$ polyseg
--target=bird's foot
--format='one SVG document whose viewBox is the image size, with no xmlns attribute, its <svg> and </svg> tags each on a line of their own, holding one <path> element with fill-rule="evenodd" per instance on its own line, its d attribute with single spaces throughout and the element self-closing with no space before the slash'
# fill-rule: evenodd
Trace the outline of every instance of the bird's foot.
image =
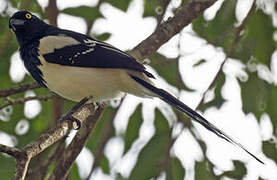
<svg viewBox="0 0 277 180">
<path fill-rule="evenodd" d="M 92 104 L 93 104 L 95 112 L 101 105 L 101 103 L 97 102 L 93 102 Z"/>
<path fill-rule="evenodd" d="M 74 129 L 75 130 L 79 130 L 81 128 L 82 122 L 76 118 L 72 116 L 69 116 L 68 120 L 71 121 L 72 121 Z"/>
</svg>

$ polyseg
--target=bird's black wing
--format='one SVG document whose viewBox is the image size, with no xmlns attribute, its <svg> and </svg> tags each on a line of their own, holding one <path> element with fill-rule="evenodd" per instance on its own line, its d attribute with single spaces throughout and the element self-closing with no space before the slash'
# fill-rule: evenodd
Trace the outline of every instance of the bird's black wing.
<svg viewBox="0 0 277 180">
<path fill-rule="evenodd" d="M 59 43 L 59 37 L 69 37 L 79 42 L 77 43 L 75 42 L 71 44 L 70 41 L 65 44 L 60 48 L 54 48 L 52 51 L 42 55 L 47 62 L 52 63 L 63 65 L 81 67 L 106 68 L 127 69 L 136 71 L 144 73 L 149 77 L 154 78 L 152 74 L 146 71 L 145 67 L 140 63 L 133 57 L 126 53 L 106 43 L 96 40 L 85 35 L 70 31 L 64 30 L 56 31 L 51 33 L 43 38 L 55 38 L 55 41 L 50 41 L 48 42 Z M 56 47 L 54 43 L 52 47 Z M 47 44 L 47 46 L 51 46 L 51 45 Z M 42 45 L 45 46 L 45 44 Z"/>
</svg>

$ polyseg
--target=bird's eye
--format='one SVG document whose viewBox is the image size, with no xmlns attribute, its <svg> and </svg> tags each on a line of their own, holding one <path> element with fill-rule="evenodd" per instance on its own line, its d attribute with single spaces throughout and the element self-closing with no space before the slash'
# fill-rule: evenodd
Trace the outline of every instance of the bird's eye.
<svg viewBox="0 0 277 180">
<path fill-rule="evenodd" d="M 32 15 L 30 13 L 26 13 L 25 16 L 27 19 L 31 19 Z"/>
</svg>

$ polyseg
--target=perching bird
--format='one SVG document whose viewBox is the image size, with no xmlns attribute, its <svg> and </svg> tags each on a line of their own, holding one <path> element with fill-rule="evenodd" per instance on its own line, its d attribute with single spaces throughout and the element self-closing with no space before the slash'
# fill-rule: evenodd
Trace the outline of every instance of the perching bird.
<svg viewBox="0 0 277 180">
<path fill-rule="evenodd" d="M 199 123 L 213 133 L 231 143 L 240 147 L 258 161 L 263 162 L 234 140 L 212 124 L 199 114 L 170 94 L 162 89 L 155 87 L 150 79 L 155 77 L 144 68 L 135 58 L 124 52 L 108 44 L 92 38 L 86 35 L 52 26 L 46 23 L 34 15 L 27 11 L 18 11 L 9 19 L 9 26 L 15 34 L 19 45 L 20 55 L 26 68 L 35 80 L 41 85 L 49 89 L 59 95 L 67 99 L 78 102 L 84 98 L 92 96 L 92 100 L 96 102 L 108 100 L 118 97 L 126 93 L 141 97 L 157 97 L 184 113 L 192 119 Z"/>
</svg>

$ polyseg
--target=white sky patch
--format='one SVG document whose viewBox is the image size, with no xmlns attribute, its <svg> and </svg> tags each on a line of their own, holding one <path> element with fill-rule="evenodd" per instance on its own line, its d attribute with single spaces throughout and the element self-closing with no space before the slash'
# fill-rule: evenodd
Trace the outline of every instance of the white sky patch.
<svg viewBox="0 0 277 180">
<path fill-rule="evenodd" d="M 169 58 L 177 58 L 179 55 L 179 50 L 178 46 L 180 38 L 180 35 L 178 34 L 176 35 L 170 39 L 167 43 L 161 46 L 158 50 L 159 53 Z M 170 51 L 167 49 L 171 49 Z"/>
<path fill-rule="evenodd" d="M 10 63 L 11 61 L 11 63 L 9 71 L 10 76 L 13 82 L 17 83 L 22 81 L 24 78 L 27 71 L 25 68 L 21 59 L 18 51 L 16 51 L 11 57 Z"/>
<path fill-rule="evenodd" d="M 105 156 L 108 158 L 110 167 L 111 169 L 111 174 L 113 174 L 117 171 L 114 170 L 117 168 L 117 164 L 121 159 L 123 154 L 124 148 L 124 142 L 122 138 L 120 137 L 112 137 L 107 143 L 105 147 L 104 152 Z"/>
<path fill-rule="evenodd" d="M 181 31 L 180 46 L 180 54 L 186 56 L 184 55 L 189 55 L 189 54 L 197 52 L 202 47 L 207 45 L 207 43 L 205 39 L 201 38 L 193 31 L 192 26 L 191 24 L 187 26 Z"/>
<path fill-rule="evenodd" d="M 34 118 L 40 113 L 42 108 L 41 105 L 40 101 L 36 100 L 33 100 L 25 102 L 24 107 L 24 112 L 25 116 L 29 119 L 33 119 Z M 26 98 L 27 97 L 36 96 L 34 92 L 29 90 L 28 92 L 27 90 L 24 97 Z"/>
<path fill-rule="evenodd" d="M 49 2 L 49 0 L 37 0 L 37 1 L 42 8 L 44 9 L 48 6 Z M 63 1 L 66 2 L 68 1 Z"/>
<path fill-rule="evenodd" d="M 272 84 L 274 81 L 274 76 L 273 74 L 266 65 L 260 64 L 258 64 L 257 67 L 258 74 L 259 78 L 260 78 L 266 81 L 267 83 Z"/>
<path fill-rule="evenodd" d="M 110 176 L 104 173 L 103 172 L 101 168 L 96 168 L 93 172 L 91 177 L 90 180 L 113 180 L 116 178 L 111 176 Z"/>
<path fill-rule="evenodd" d="M 173 16 L 174 14 L 173 15 L 173 10 L 177 10 L 175 9 L 178 8 L 180 6 L 181 2 L 181 0 L 171 0 L 164 15 L 163 20 L 167 20 L 168 18 Z"/>
<path fill-rule="evenodd" d="M 182 133 L 180 135 L 175 142 L 173 146 L 173 149 L 171 149 L 171 154 L 179 158 L 182 165 L 186 170 L 185 175 L 185 180 L 190 180 L 194 179 L 194 167 L 195 161 L 200 161 L 204 158 L 203 157 L 202 151 L 199 145 L 195 140 L 190 132 L 186 129 L 184 129 Z"/>
<path fill-rule="evenodd" d="M 83 179 L 87 178 L 89 174 L 93 164 L 94 160 L 93 154 L 92 153 L 88 148 L 84 147 L 78 156 L 76 160 L 76 162 L 78 166 L 79 173 L 81 178 Z"/>
<path fill-rule="evenodd" d="M 15 133 L 18 135 L 23 135 L 27 133 L 30 127 L 30 125 L 28 121 L 24 119 L 23 119 L 19 121 L 18 121 L 15 128 Z"/>
<path fill-rule="evenodd" d="M 79 17 L 68 15 L 69 14 L 60 13 L 57 18 L 57 23 L 60 28 L 69 30 L 74 31 L 85 34 L 86 33 L 87 25 L 84 19 L 83 19 Z M 72 2 L 71 0 L 70 2 Z"/>
<path fill-rule="evenodd" d="M 7 146 L 14 147 L 16 146 L 18 142 L 17 141 L 16 137 L 15 137 L 4 132 L 0 131 L 0 143 Z"/>
<path fill-rule="evenodd" d="M 260 122 L 261 134 L 263 141 L 265 141 L 270 140 L 273 136 L 273 127 L 270 117 L 269 118 L 268 114 L 263 114 L 261 117 Z"/>
<path fill-rule="evenodd" d="M 238 0 L 236 6 L 235 12 L 236 18 L 238 22 L 237 26 L 238 25 L 240 25 L 243 20 L 244 20 L 248 13 L 251 8 L 252 4 L 253 4 L 254 0 Z"/>
<path fill-rule="evenodd" d="M 209 8 L 205 10 L 203 15 L 205 20 L 209 21 L 210 20 L 214 19 L 216 15 L 216 14 L 222 5 L 222 3 L 225 1 L 223 0 L 219 0 L 215 2 L 214 5 Z"/>
<path fill-rule="evenodd" d="M 66 8 L 81 6 L 88 6 L 92 7 L 97 5 L 99 0 L 84 0 L 70 1 L 60 0 L 55 1 L 57 2 L 57 6 L 59 10 L 62 10 Z"/>
<path fill-rule="evenodd" d="M 13 111 L 13 107 L 12 106 L 8 106 L 0 110 L 0 120 L 5 121 L 5 122 L 10 120 L 10 116 L 12 115 Z"/>
<path fill-rule="evenodd" d="M 220 48 L 216 48 L 213 46 L 209 44 L 205 46 L 201 46 L 197 51 L 181 57 L 179 61 L 179 68 L 182 79 L 186 84 L 188 87 L 197 90 L 201 92 L 205 91 L 215 76 L 221 63 L 224 59 L 225 55 Z M 206 61 L 206 62 L 194 67 L 194 65 L 202 59 Z M 187 42 L 184 40 L 182 40 L 182 42 Z"/>
<path fill-rule="evenodd" d="M 0 13 L 2 13 L 5 9 L 7 5 L 7 1 L 5 0 L 0 0 Z"/>
<path fill-rule="evenodd" d="M 235 59 L 229 58 L 228 59 L 225 63 L 224 68 L 223 66 L 223 71 L 225 74 L 226 75 L 233 77 L 235 77 L 239 79 L 239 80 L 244 82 L 248 80 L 248 75 L 245 70 L 246 66 L 240 61 Z"/>
<path fill-rule="evenodd" d="M 143 13 L 143 0 L 133 0 L 130 4 L 128 8 L 127 12 L 123 12 L 123 11 L 114 7 L 107 3 L 103 3 L 100 7 L 101 12 L 106 19 L 101 18 L 96 20 L 91 33 L 94 34 L 100 34 L 106 32 L 108 32 L 112 34 L 107 42 L 113 45 L 122 50 L 126 50 L 130 49 L 135 46 L 140 42 L 147 37 L 153 32 L 157 22 L 154 18 L 150 17 L 144 18 L 142 17 Z"/>
<path fill-rule="evenodd" d="M 237 79 L 233 76 L 227 75 L 225 77 L 225 82 L 221 90 L 221 94 L 224 99 L 230 101 L 228 102 L 232 102 L 236 103 L 236 104 L 238 108 L 242 108 L 241 94 L 240 90 L 241 90 Z M 232 89 L 232 93 L 230 93 L 230 89 Z"/>
</svg>

